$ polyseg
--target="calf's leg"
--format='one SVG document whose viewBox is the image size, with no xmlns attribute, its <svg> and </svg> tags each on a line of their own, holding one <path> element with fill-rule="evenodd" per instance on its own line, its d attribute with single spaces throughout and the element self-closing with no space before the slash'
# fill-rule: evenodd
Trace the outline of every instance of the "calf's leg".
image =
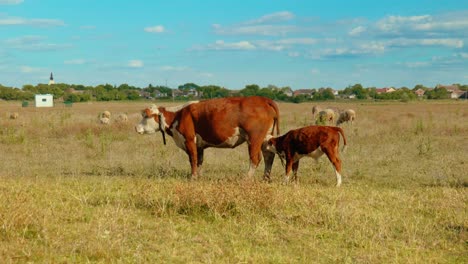
<svg viewBox="0 0 468 264">
<path fill-rule="evenodd" d="M 341 167 L 341 161 L 338 155 L 338 146 L 331 148 L 322 147 L 322 151 L 326 154 L 328 158 L 333 165 L 334 166 L 337 184 L 335 185 L 338 187 L 340 186 L 342 182 Z"/>
<path fill-rule="evenodd" d="M 292 167 L 293 173 L 293 182 L 298 183 L 297 173 L 299 165 L 299 160 L 297 160 L 297 161 L 293 163 Z"/>
<path fill-rule="evenodd" d="M 289 183 L 290 175 L 292 168 L 293 168 L 294 160 L 289 158 L 286 158 L 285 174 L 284 183 L 284 184 L 288 184 Z"/>
</svg>

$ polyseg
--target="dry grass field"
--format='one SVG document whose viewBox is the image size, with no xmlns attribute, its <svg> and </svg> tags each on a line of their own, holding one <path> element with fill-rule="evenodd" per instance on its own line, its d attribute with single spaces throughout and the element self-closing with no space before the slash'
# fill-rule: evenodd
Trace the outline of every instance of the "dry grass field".
<svg viewBox="0 0 468 264">
<path fill-rule="evenodd" d="M 140 120 L 139 111 L 150 104 L 146 102 L 94 103 L 75 104 L 71 107 L 37 108 L 21 108 L 21 102 L 0 102 L 0 259 L 2 263 L 188 263 L 468 263 L 468 102 L 447 101 L 398 103 L 394 102 L 353 102 L 348 103 L 325 102 L 318 105 L 356 109 L 357 119 L 354 125 L 343 125 L 349 148 L 341 155 L 343 162 L 343 185 L 336 189 L 333 168 L 324 156 L 317 163 L 312 159 L 302 159 L 298 175 L 300 184 L 282 185 L 283 169 L 277 157 L 274 164 L 271 183 L 262 182 L 263 161 L 252 180 L 244 178 L 249 166 L 246 144 L 234 149 L 209 149 L 205 151 L 204 175 L 197 181 L 188 181 L 189 163 L 186 154 L 176 147 L 171 138 L 164 147 L 160 134 L 143 136 L 135 134 L 133 126 Z M 313 123 L 311 115 L 312 104 L 280 103 L 281 132 Z M 105 110 L 112 112 L 111 125 L 98 124 L 98 114 Z M 129 123 L 117 123 L 114 118 L 120 113 L 128 113 Z M 20 113 L 17 119 L 8 118 L 13 111 Z M 159 103 L 168 106 L 175 103 Z"/>
</svg>

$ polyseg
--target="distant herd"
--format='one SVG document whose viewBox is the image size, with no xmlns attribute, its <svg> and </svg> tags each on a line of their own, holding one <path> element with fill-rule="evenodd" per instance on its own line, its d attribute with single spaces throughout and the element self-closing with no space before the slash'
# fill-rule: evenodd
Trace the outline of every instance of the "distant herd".
<svg viewBox="0 0 468 264">
<path fill-rule="evenodd" d="M 337 187 L 341 185 L 341 162 L 338 149 L 341 134 L 344 142 L 343 151 L 346 144 L 345 132 L 339 126 L 345 123 L 353 124 L 356 119 L 356 112 L 352 109 L 340 109 L 333 107 L 322 108 L 316 105 L 312 106 L 312 115 L 315 125 L 294 129 L 281 136 L 279 127 L 280 119 L 279 107 L 272 99 L 256 96 L 249 97 L 236 97 L 212 99 L 201 101 L 193 101 L 177 107 L 159 107 L 152 105 L 142 111 L 142 119 L 135 127 L 136 132 L 143 134 L 161 133 L 165 144 L 165 135 L 172 137 L 176 145 L 187 153 L 191 167 L 191 178 L 195 179 L 202 174 L 203 154 L 205 148 L 234 148 L 247 141 L 250 163 L 248 174 L 251 178 L 263 157 L 265 165 L 263 179 L 271 182 L 270 175 L 275 155 L 278 155 L 285 168 L 284 183 L 289 182 L 291 170 L 293 174 L 293 181 L 297 181 L 297 171 L 301 157 L 309 156 L 317 160 L 324 153 L 332 164 L 335 171 Z M 98 123 L 108 126 L 111 122 L 111 112 L 106 110 L 98 114 Z M 120 123 L 128 123 L 128 115 L 120 112 L 113 121 Z M 10 119 L 18 119 L 20 115 L 16 112 L 8 114 Z"/>
</svg>

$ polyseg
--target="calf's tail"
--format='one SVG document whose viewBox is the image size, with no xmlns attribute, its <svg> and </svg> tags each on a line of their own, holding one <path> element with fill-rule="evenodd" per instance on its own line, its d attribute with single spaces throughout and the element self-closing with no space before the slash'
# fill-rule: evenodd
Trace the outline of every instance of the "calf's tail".
<svg viewBox="0 0 468 264">
<path fill-rule="evenodd" d="M 343 143 L 342 152 L 344 153 L 346 149 L 347 145 L 346 140 L 343 129 L 339 127 L 336 127 L 337 130 L 341 135 L 343 139 L 344 145 Z"/>
</svg>

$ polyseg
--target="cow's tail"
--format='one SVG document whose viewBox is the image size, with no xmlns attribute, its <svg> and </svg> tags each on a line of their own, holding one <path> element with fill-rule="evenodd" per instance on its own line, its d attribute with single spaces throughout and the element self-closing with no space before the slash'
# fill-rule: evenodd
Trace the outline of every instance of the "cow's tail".
<svg viewBox="0 0 468 264">
<path fill-rule="evenodd" d="M 271 133 L 272 136 L 274 136 L 275 128 L 276 126 L 276 136 L 279 136 L 280 134 L 279 116 L 279 110 L 277 105 L 274 101 L 270 101 L 269 104 L 273 109 L 275 113 L 275 116 L 273 120 L 273 125 Z"/>
<path fill-rule="evenodd" d="M 343 139 L 344 145 L 343 143 L 342 152 L 344 153 L 346 149 L 347 145 L 346 139 L 344 133 L 343 129 L 339 127 L 336 127 L 337 130 L 341 135 Z"/>
</svg>

